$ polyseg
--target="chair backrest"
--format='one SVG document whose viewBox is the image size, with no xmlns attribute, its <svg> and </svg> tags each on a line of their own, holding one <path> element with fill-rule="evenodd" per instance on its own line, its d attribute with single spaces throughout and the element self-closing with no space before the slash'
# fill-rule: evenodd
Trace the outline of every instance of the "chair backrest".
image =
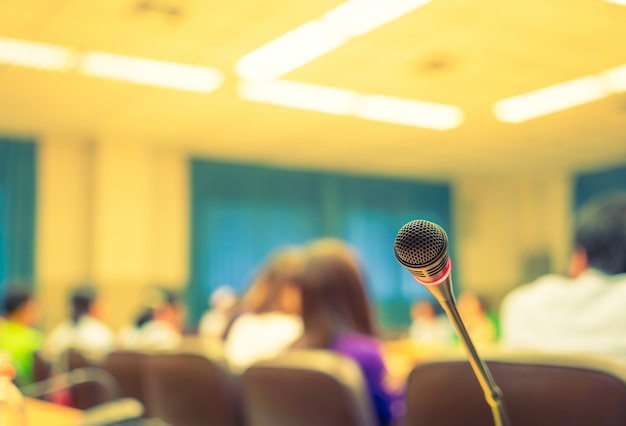
<svg viewBox="0 0 626 426">
<path fill-rule="evenodd" d="M 503 356 L 488 359 L 487 364 L 497 385 L 501 389 L 506 410 L 513 426 L 626 426 L 626 371 L 622 365 L 600 358 L 527 354 Z M 404 426 L 421 426 L 494 425 L 491 410 L 485 401 L 484 396 L 467 360 L 457 359 L 453 360 L 433 360 L 417 365 L 409 375 L 407 386 L 407 410 Z"/>
<path fill-rule="evenodd" d="M 33 373 L 35 382 L 40 382 L 49 379 L 52 373 L 52 366 L 50 362 L 43 356 L 41 352 L 38 351 L 33 354 Z"/>
<path fill-rule="evenodd" d="M 110 400 L 110 395 L 107 395 L 107 391 L 101 384 L 92 381 L 78 384 L 70 388 L 72 406 L 79 409 L 89 409 Z M 80 368 L 100 367 L 98 364 L 90 360 L 81 352 L 75 349 L 70 349 L 66 351 L 68 371 Z"/>
<path fill-rule="evenodd" d="M 117 350 L 108 354 L 103 363 L 103 368 L 117 381 L 122 396 L 135 399 L 142 403 L 144 407 L 144 412 L 146 416 L 150 416 L 150 408 L 145 397 L 144 382 L 144 368 L 150 355 L 144 352 L 140 352 L 123 350 Z"/>
<path fill-rule="evenodd" d="M 360 369 L 354 361 L 330 351 L 318 350 L 288 352 L 275 359 L 258 363 L 248 368 L 242 375 L 242 389 L 245 419 L 248 426 L 373 426 L 376 422 L 371 400 Z"/>
<path fill-rule="evenodd" d="M 146 400 L 150 410 L 150 416 L 158 417 L 174 425 L 197 426 L 241 426 L 238 382 L 221 360 L 197 353 L 158 353 L 150 355 L 146 363 L 145 378 Z"/>
</svg>

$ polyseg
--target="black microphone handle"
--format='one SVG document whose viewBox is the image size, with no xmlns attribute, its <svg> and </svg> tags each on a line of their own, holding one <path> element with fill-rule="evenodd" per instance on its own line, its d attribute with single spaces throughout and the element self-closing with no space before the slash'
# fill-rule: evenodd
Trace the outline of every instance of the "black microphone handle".
<svg viewBox="0 0 626 426">
<path fill-rule="evenodd" d="M 437 300 L 441 305 L 453 326 L 457 335 L 462 343 L 473 371 L 485 395 L 485 399 L 491 408 L 495 424 L 495 426 L 510 426 L 511 424 L 504 407 L 501 390 L 496 385 L 486 364 L 479 355 L 458 312 L 452 290 L 452 286 L 451 275 L 444 281 L 436 285 L 424 285 L 427 289 Z"/>
</svg>

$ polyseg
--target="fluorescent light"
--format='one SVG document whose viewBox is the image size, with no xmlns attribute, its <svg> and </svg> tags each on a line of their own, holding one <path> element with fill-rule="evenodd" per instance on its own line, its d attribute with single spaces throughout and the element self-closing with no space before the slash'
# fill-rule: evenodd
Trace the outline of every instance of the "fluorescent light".
<svg viewBox="0 0 626 426">
<path fill-rule="evenodd" d="M 7 38 L 0 38 L 0 63 L 52 71 L 66 70 L 71 67 L 73 55 L 69 49 L 57 46 Z"/>
<path fill-rule="evenodd" d="M 304 24 L 285 34 L 241 58 L 236 64 L 235 69 L 238 75 L 245 79 L 265 80 L 276 79 L 337 48 L 351 38 L 366 33 L 426 4 L 432 0 L 350 0 L 329 11 L 320 18 Z"/>
<path fill-rule="evenodd" d="M 414 10 L 430 2 L 432 0 L 395 0 L 391 1 L 371 0 L 350 0 L 336 7 L 328 12 L 321 18 L 321 22 L 330 30 L 334 31 L 346 38 L 358 36 L 369 32 Z"/>
<path fill-rule="evenodd" d="M 284 80 L 276 80 L 274 81 L 242 81 L 238 87 L 239 95 L 245 99 L 273 104 L 340 115 L 350 115 L 354 110 L 359 96 L 352 91 Z"/>
<path fill-rule="evenodd" d="M 496 102 L 494 109 L 496 117 L 502 121 L 516 123 L 576 106 L 603 98 L 611 92 L 605 78 L 599 76 L 590 76 L 566 82 Z"/>
<path fill-rule="evenodd" d="M 139 84 L 156 86 L 205 93 L 215 90 L 222 84 L 223 78 L 221 73 L 216 69 L 155 60 L 145 59 L 106 53 L 95 52 L 85 54 L 80 67 L 80 71 L 87 75 L 125 81 Z"/>
<path fill-rule="evenodd" d="M 608 81 L 608 85 L 612 91 L 617 93 L 621 92 L 626 91 L 626 65 L 611 69 L 605 72 L 604 75 Z"/>
<path fill-rule="evenodd" d="M 457 127 L 463 121 L 463 113 L 458 107 L 379 95 L 364 95 L 349 90 L 284 80 L 274 80 L 272 81 L 242 81 L 238 87 L 239 95 L 244 99 L 271 104 L 316 111 L 339 115 L 355 116 L 376 121 L 380 121 L 432 129 L 445 130 Z"/>
<path fill-rule="evenodd" d="M 327 32 L 319 21 L 314 21 L 302 25 L 243 57 L 238 61 L 235 68 L 238 75 L 243 78 L 248 79 L 264 80 L 277 78 L 333 50 L 343 44 L 346 39 L 332 32 Z"/>
<path fill-rule="evenodd" d="M 412 126 L 442 130 L 446 130 L 457 127 L 463 122 L 463 113 L 461 109 L 455 106 L 439 104 L 393 97 L 377 95 L 368 95 L 362 97 L 361 104 L 356 114 L 359 117 L 372 120 L 382 121 Z"/>
<path fill-rule="evenodd" d="M 613 3 L 619 5 L 626 6 L 626 0 L 605 0 L 606 2 Z"/>
</svg>

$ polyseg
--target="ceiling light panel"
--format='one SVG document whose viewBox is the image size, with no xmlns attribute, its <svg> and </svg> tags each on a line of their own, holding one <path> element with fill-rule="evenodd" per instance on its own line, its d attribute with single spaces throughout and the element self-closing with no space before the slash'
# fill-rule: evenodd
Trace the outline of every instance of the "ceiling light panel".
<svg viewBox="0 0 626 426">
<path fill-rule="evenodd" d="M 497 102 L 494 107 L 494 113 L 498 119 L 505 122 L 516 123 L 524 121 L 548 114 L 567 109 L 604 98 L 612 94 L 626 91 L 626 64 L 603 72 L 599 74 L 584 77 L 534 91 Z"/>
<path fill-rule="evenodd" d="M 222 74 L 216 69 L 170 62 L 139 58 L 99 52 L 85 54 L 80 65 L 80 71 L 86 75 L 124 81 L 139 84 L 163 87 L 202 93 L 208 93 L 218 88 L 222 84 L 223 78 Z"/>
<path fill-rule="evenodd" d="M 63 47 L 21 40 L 0 37 L 0 63 L 31 68 L 53 71 L 60 71 L 70 69 L 73 63 L 74 55 L 71 50 Z"/>
<path fill-rule="evenodd" d="M 332 9 L 320 18 L 300 26 L 241 58 L 235 66 L 236 73 L 242 78 L 247 79 L 262 80 L 277 79 L 339 47 L 351 38 L 367 33 L 420 7 L 432 0 L 396 0 L 392 1 L 376 0 L 351 0 Z"/>
<path fill-rule="evenodd" d="M 285 80 L 275 80 L 271 81 L 241 81 L 238 87 L 239 95 L 244 99 L 271 104 L 316 111 L 339 115 L 356 116 L 364 119 L 438 130 L 448 130 L 459 126 L 463 120 L 463 111 L 458 107 L 386 96 L 362 94 L 349 90 Z"/>
</svg>

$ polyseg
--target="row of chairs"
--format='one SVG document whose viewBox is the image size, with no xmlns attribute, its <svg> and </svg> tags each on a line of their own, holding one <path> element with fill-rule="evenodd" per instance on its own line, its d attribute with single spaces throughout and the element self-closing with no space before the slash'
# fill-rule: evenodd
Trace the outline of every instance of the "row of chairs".
<svg viewBox="0 0 626 426">
<path fill-rule="evenodd" d="M 101 366 L 117 380 L 122 396 L 135 398 L 144 404 L 147 416 L 162 419 L 175 426 L 373 426 L 376 422 L 359 367 L 351 360 L 326 351 L 294 351 L 275 359 L 254 365 L 241 374 L 234 374 L 218 354 L 193 349 L 166 353 L 119 351 L 109 354 Z M 626 426 L 626 367 L 598 358 L 562 357 L 533 354 L 492 356 L 487 362 L 494 378 L 503 393 L 505 407 L 514 426 L 588 426 Z M 401 426 L 423 426 L 492 425 L 493 418 L 479 385 L 467 361 L 458 358 L 432 360 L 416 365 L 409 376 L 406 389 L 406 413 Z M 84 409 L 101 397 L 95 390 L 77 387 L 75 394 Z"/>
</svg>

